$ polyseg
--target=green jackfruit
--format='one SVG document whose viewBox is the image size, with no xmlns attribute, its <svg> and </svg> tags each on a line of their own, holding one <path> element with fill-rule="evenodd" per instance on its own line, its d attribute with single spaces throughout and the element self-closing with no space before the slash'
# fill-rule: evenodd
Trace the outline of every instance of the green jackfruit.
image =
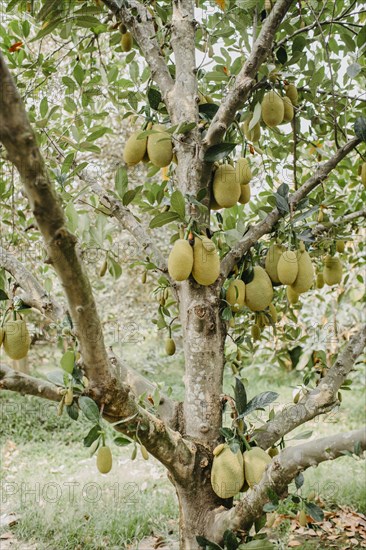
<svg viewBox="0 0 366 550">
<path fill-rule="evenodd" d="M 262 111 L 262 118 L 265 124 L 270 127 L 274 127 L 278 125 L 283 121 L 284 115 L 284 104 L 282 99 L 280 95 L 275 91 L 271 90 L 270 92 L 266 93 L 262 101 L 261 107 Z"/>
<path fill-rule="evenodd" d="M 255 447 L 248 451 L 245 451 L 243 455 L 244 465 L 245 479 L 250 487 L 252 487 L 260 482 L 263 476 L 266 466 L 271 462 L 271 458 L 264 450 L 259 447 Z"/>
<path fill-rule="evenodd" d="M 233 206 L 238 202 L 240 195 L 240 185 L 236 178 L 236 171 L 230 164 L 224 164 L 219 166 L 214 175 L 213 184 L 213 193 L 216 203 L 222 208 L 229 208 Z"/>
<path fill-rule="evenodd" d="M 250 185 L 248 184 L 246 185 L 241 185 L 240 187 L 241 193 L 240 191 L 239 203 L 242 204 L 247 204 L 250 200 L 251 192 Z"/>
<path fill-rule="evenodd" d="M 292 84 L 290 84 L 285 86 L 285 91 L 286 95 L 291 101 L 294 106 L 296 106 L 298 101 L 298 92 L 296 86 Z"/>
<path fill-rule="evenodd" d="M 271 280 L 275 283 L 280 283 L 278 276 L 277 267 L 279 259 L 285 250 L 284 246 L 278 244 L 274 244 L 269 247 L 265 260 L 265 269 Z"/>
<path fill-rule="evenodd" d="M 323 272 L 319 272 L 317 275 L 316 280 L 316 287 L 317 289 L 321 289 L 323 288 L 325 283 L 324 280 L 324 276 Z"/>
<path fill-rule="evenodd" d="M 343 272 L 342 264 L 338 257 L 327 255 L 324 260 L 324 267 L 323 271 L 324 281 L 328 286 L 332 286 L 341 282 L 342 278 L 342 270 Z"/>
<path fill-rule="evenodd" d="M 102 446 L 98 448 L 97 457 L 97 467 L 100 472 L 100 473 L 105 474 L 109 473 L 112 468 L 112 456 L 111 449 L 107 446 Z"/>
<path fill-rule="evenodd" d="M 272 447 L 267 451 L 269 456 L 271 457 L 269 458 L 273 458 L 279 454 L 279 451 L 277 447 L 274 446 Z"/>
<path fill-rule="evenodd" d="M 224 499 L 232 497 L 240 491 L 244 483 L 244 477 L 243 456 L 239 449 L 235 454 L 229 446 L 225 444 L 225 447 L 218 455 L 214 456 L 211 473 L 211 482 L 213 490 L 219 497 Z"/>
<path fill-rule="evenodd" d="M 4 331 L 3 345 L 6 353 L 11 359 L 19 360 L 27 356 L 30 345 L 30 336 L 25 322 L 23 319 L 19 320 L 6 321 L 3 327 Z"/>
<path fill-rule="evenodd" d="M 194 251 L 193 249 L 194 257 L 192 275 L 199 285 L 207 286 L 213 284 L 219 276 L 220 270 L 220 262 L 215 245 L 207 236 L 195 237 Z"/>
<path fill-rule="evenodd" d="M 293 290 L 294 289 L 290 286 L 287 286 L 286 290 L 287 298 L 290 304 L 293 304 L 291 305 L 298 303 L 299 298 L 299 294 Z"/>
<path fill-rule="evenodd" d="M 165 342 L 165 350 L 167 355 L 170 356 L 174 355 L 176 350 L 176 347 L 174 339 L 170 338 L 167 338 Z"/>
<path fill-rule="evenodd" d="M 242 129 L 246 139 L 252 142 L 258 142 L 260 138 L 261 131 L 260 130 L 260 124 L 258 121 L 251 130 L 249 130 L 249 126 L 252 119 L 252 115 L 250 115 L 244 122 L 242 126 Z"/>
<path fill-rule="evenodd" d="M 260 340 L 261 336 L 261 330 L 258 324 L 254 324 L 251 328 L 251 334 L 253 341 L 255 341 Z"/>
<path fill-rule="evenodd" d="M 290 285 L 294 283 L 298 275 L 298 254 L 293 251 L 285 251 L 280 257 L 277 266 L 277 271 L 279 280 L 283 284 Z"/>
<path fill-rule="evenodd" d="M 142 443 L 140 446 L 140 451 L 142 456 L 144 460 L 148 460 L 149 459 L 149 455 L 147 450 L 145 446 Z"/>
<path fill-rule="evenodd" d="M 73 402 L 73 396 L 74 398 L 73 391 L 72 387 L 69 387 L 66 392 L 64 402 L 66 406 L 71 406 Z"/>
<path fill-rule="evenodd" d="M 173 155 L 172 143 L 170 134 L 166 132 L 164 126 L 160 125 L 153 125 L 152 130 L 156 132 L 149 135 L 147 141 L 147 150 L 149 158 L 152 164 L 157 167 L 162 168 L 167 166 L 171 163 Z"/>
<path fill-rule="evenodd" d="M 253 311 L 261 311 L 267 308 L 271 302 L 273 297 L 273 290 L 271 281 L 265 270 L 259 266 L 254 266 L 254 276 L 251 282 L 246 285 L 246 296 L 245 301 L 247 306 Z"/>
<path fill-rule="evenodd" d="M 244 185 L 248 184 L 251 180 L 252 178 L 252 174 L 249 162 L 247 158 L 241 157 L 237 162 L 235 168 L 236 176 L 237 182 L 238 180 L 239 185 Z"/>
<path fill-rule="evenodd" d="M 345 244 L 344 240 L 337 240 L 336 243 L 336 251 L 339 253 L 343 253 L 345 250 Z"/>
<path fill-rule="evenodd" d="M 226 292 L 226 299 L 229 304 L 233 312 L 238 312 L 243 305 L 244 307 L 245 301 L 245 283 L 239 279 L 234 279 L 230 284 Z"/>
<path fill-rule="evenodd" d="M 283 97 L 284 109 L 284 115 L 283 122 L 291 122 L 294 116 L 294 112 L 293 105 L 289 97 L 285 96 Z"/>
<path fill-rule="evenodd" d="M 269 306 L 269 312 L 271 317 L 274 324 L 277 323 L 278 317 L 277 311 L 273 303 L 272 302 Z"/>
<path fill-rule="evenodd" d="M 304 509 L 302 509 L 299 513 L 298 519 L 300 526 L 305 527 L 306 527 L 308 522 L 307 521 L 307 515 Z"/>
<path fill-rule="evenodd" d="M 193 265 L 193 249 L 187 240 L 183 239 L 179 239 L 175 241 L 175 242 L 169 256 L 168 261 L 168 270 L 170 275 L 174 281 L 183 281 L 187 279 L 190 275 L 192 271 Z"/>
<path fill-rule="evenodd" d="M 133 39 L 131 33 L 129 32 L 127 32 L 123 34 L 121 38 L 121 45 L 123 52 L 129 52 L 132 48 L 133 43 Z"/>
<path fill-rule="evenodd" d="M 130 136 L 125 145 L 123 156 L 124 162 L 129 166 L 133 166 L 137 164 L 142 161 L 146 153 L 147 143 L 147 138 L 139 139 L 138 140 L 138 136 L 143 132 L 137 131 Z"/>
<path fill-rule="evenodd" d="M 294 283 L 291 285 L 293 290 L 299 294 L 306 292 L 310 289 L 313 284 L 314 276 L 314 269 L 311 260 L 310 256 L 306 250 L 304 250 L 299 252 L 298 257 L 298 274 Z"/>
</svg>

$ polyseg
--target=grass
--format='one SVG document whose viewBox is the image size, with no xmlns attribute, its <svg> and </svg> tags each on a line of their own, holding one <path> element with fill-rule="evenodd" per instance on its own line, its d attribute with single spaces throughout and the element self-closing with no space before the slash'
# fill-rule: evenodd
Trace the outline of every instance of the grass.
<svg viewBox="0 0 366 550">
<path fill-rule="evenodd" d="M 88 449 L 84 448 L 82 442 L 91 424 L 81 417 L 76 423 L 64 414 L 61 418 L 56 416 L 56 406 L 32 397 L 0 392 L 1 419 L 0 438 L 2 446 L 2 512 L 16 512 L 21 520 L 11 529 L 17 539 L 36 543 L 37 549 L 59 548 L 68 549 L 97 549 L 107 547 L 111 549 L 138 548 L 139 541 L 153 533 L 163 536 L 172 541 L 177 539 L 177 501 L 173 487 L 167 479 L 164 469 L 152 457 L 146 462 L 139 455 L 133 464 L 130 459 L 131 447 L 113 447 L 114 467 L 108 476 L 99 475 L 95 465 L 95 457 L 90 458 Z M 362 481 L 365 477 L 365 462 L 345 457 L 333 462 L 327 462 L 304 472 L 305 482 L 301 490 L 304 495 L 314 488 L 328 508 L 335 505 L 347 505 L 366 513 L 366 499 Z M 322 436 L 359 427 L 364 419 L 364 393 L 359 384 L 352 392 L 345 392 L 341 410 L 298 429 L 296 433 L 313 430 L 313 436 Z M 276 373 L 271 369 L 265 377 L 251 376 L 248 391 L 249 398 L 265 390 L 278 391 L 278 403 L 292 403 L 292 389 L 299 381 L 299 373 Z M 157 378 L 164 376 L 167 384 L 173 386 L 173 394 L 178 397 L 182 396 L 181 365 L 179 361 L 169 371 L 157 353 L 152 362 L 152 369 Z M 285 548 L 288 527 L 285 521 L 279 533 L 278 549 Z M 302 548 L 314 548 L 309 541 Z M 6 492 L 11 489 L 15 492 L 11 495 Z"/>
</svg>

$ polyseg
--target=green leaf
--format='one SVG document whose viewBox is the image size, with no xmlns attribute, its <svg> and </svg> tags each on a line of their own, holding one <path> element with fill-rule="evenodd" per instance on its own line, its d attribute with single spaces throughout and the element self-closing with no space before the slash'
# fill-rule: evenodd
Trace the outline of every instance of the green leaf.
<svg viewBox="0 0 366 550">
<path fill-rule="evenodd" d="M 118 446 L 122 446 L 120 447 L 126 446 L 132 443 L 132 441 L 131 440 L 127 438 L 122 436 L 119 436 L 113 439 L 114 443 Z"/>
<path fill-rule="evenodd" d="M 100 437 L 101 427 L 98 423 L 91 428 L 91 429 L 83 440 L 83 443 L 85 447 L 89 447 Z"/>
<path fill-rule="evenodd" d="M 7 300 L 9 299 L 8 295 L 6 293 L 3 289 L 0 289 L 0 301 Z"/>
<path fill-rule="evenodd" d="M 365 142 L 366 142 L 366 118 L 362 116 L 358 116 L 355 121 L 354 126 L 355 135 L 360 139 Z"/>
<path fill-rule="evenodd" d="M 61 369 L 57 369 L 57 370 L 50 371 L 47 375 L 47 379 L 52 383 L 58 386 L 64 387 L 64 375 Z"/>
<path fill-rule="evenodd" d="M 200 546 L 206 550 L 223 550 L 222 547 L 213 542 L 209 541 L 209 540 L 202 536 L 198 536 L 197 535 L 196 540 L 199 545 Z"/>
<path fill-rule="evenodd" d="M 48 24 L 45 28 L 41 29 L 34 38 L 29 41 L 33 42 L 37 41 L 51 33 L 59 26 L 63 19 L 59 18 L 49 23 Z"/>
<path fill-rule="evenodd" d="M 353 63 L 347 67 L 346 71 L 348 75 L 350 78 L 354 78 L 360 73 L 361 69 L 361 65 L 358 63 Z"/>
<path fill-rule="evenodd" d="M 122 274 L 122 268 L 118 262 L 116 262 L 113 258 L 109 257 L 108 260 L 108 267 L 109 273 L 113 276 L 115 280 L 119 279 L 119 278 Z"/>
<path fill-rule="evenodd" d="M 247 405 L 247 396 L 245 388 L 243 383 L 237 376 L 235 379 L 235 402 L 238 413 L 240 414 L 244 412 Z"/>
<path fill-rule="evenodd" d="M 271 403 L 277 399 L 279 395 L 278 393 L 270 391 L 266 391 L 268 392 L 263 392 L 254 397 L 251 401 L 249 401 L 243 413 L 238 416 L 242 418 L 255 410 L 264 409 L 265 406 Z"/>
<path fill-rule="evenodd" d="M 224 543 L 227 549 L 228 550 L 237 550 L 239 546 L 239 544 L 235 535 L 233 531 L 227 529 L 224 533 L 223 537 Z"/>
<path fill-rule="evenodd" d="M 298 35 L 294 38 L 292 46 L 292 52 L 293 56 L 296 52 L 301 52 L 303 51 L 305 47 L 307 42 L 306 38 L 302 35 Z"/>
<path fill-rule="evenodd" d="M 112 133 L 112 131 L 111 129 L 106 127 L 103 127 L 96 130 L 87 136 L 86 140 L 89 141 L 93 141 L 101 137 L 107 133 Z"/>
<path fill-rule="evenodd" d="M 282 45 L 277 51 L 276 54 L 276 56 L 279 62 L 283 65 L 287 62 L 288 58 L 286 50 Z"/>
<path fill-rule="evenodd" d="M 275 196 L 276 204 L 278 211 L 283 215 L 289 213 L 289 211 L 290 211 L 288 202 L 284 197 L 277 193 L 275 193 L 274 196 Z"/>
<path fill-rule="evenodd" d="M 159 214 L 152 219 L 149 225 L 150 228 L 152 229 L 163 226 L 176 220 L 180 218 L 180 217 L 176 212 L 168 211 Z"/>
<path fill-rule="evenodd" d="M 75 362 L 75 352 L 71 350 L 67 350 L 63 355 L 60 362 L 62 369 L 66 372 L 70 374 L 72 374 L 74 368 Z"/>
<path fill-rule="evenodd" d="M 150 88 L 149 88 L 147 92 L 147 96 L 149 103 L 150 107 L 155 110 L 158 110 L 159 104 L 161 103 L 162 99 L 161 92 L 157 89 L 152 87 Z"/>
<path fill-rule="evenodd" d="M 295 484 L 297 489 L 299 489 L 303 486 L 304 482 L 304 477 L 302 473 L 300 472 L 295 478 Z"/>
<path fill-rule="evenodd" d="M 322 509 L 315 504 L 311 502 L 306 502 L 305 505 L 306 510 L 307 514 L 311 516 L 315 521 L 319 522 L 323 521 L 324 517 L 324 513 L 323 513 Z"/>
<path fill-rule="evenodd" d="M 66 409 L 67 413 L 71 419 L 76 421 L 78 419 L 79 413 L 77 406 L 75 402 L 73 402 L 72 405 L 68 406 L 66 406 Z"/>
<path fill-rule="evenodd" d="M 185 216 L 185 201 L 182 193 L 178 190 L 177 190 L 172 193 L 171 200 L 171 209 L 174 211 L 184 220 Z"/>
<path fill-rule="evenodd" d="M 118 195 L 122 200 L 127 189 L 128 183 L 128 177 L 126 168 L 122 165 L 120 165 L 117 169 L 115 177 L 115 188 Z"/>
<path fill-rule="evenodd" d="M 213 162 L 221 160 L 228 156 L 229 153 L 236 147 L 237 143 L 229 142 L 224 142 L 215 145 L 209 148 L 205 153 L 204 158 L 205 162 Z"/>
<path fill-rule="evenodd" d="M 216 114 L 219 108 L 219 106 L 215 104 L 211 103 L 205 103 L 207 104 L 203 104 L 199 105 L 199 113 L 204 115 L 204 117 L 208 120 L 212 120 Z"/>
<path fill-rule="evenodd" d="M 80 396 L 78 400 L 78 404 L 81 410 L 84 414 L 86 418 L 96 424 L 98 424 L 100 419 L 100 414 L 98 406 L 90 397 L 86 396 Z"/>
</svg>

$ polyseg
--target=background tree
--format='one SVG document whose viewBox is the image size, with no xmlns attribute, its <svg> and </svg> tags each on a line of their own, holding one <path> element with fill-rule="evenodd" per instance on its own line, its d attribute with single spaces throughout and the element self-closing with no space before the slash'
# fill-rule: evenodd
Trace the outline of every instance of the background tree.
<svg viewBox="0 0 366 550">
<path fill-rule="evenodd" d="M 243 420 L 250 412 L 271 404 L 278 395 L 267 391 L 249 402 L 242 381 L 244 367 L 258 344 L 248 335 L 252 326 L 272 325 L 262 333 L 265 343 L 277 338 L 273 313 L 230 305 L 226 292 L 231 279 L 240 277 L 248 286 L 253 280 L 253 266 L 263 265 L 269 246 L 276 241 L 297 248 L 302 241 L 319 272 L 326 254 L 334 256 L 337 239 L 353 242 L 343 259 L 350 268 L 343 283 L 360 282 L 363 246 L 359 224 L 365 215 L 361 168 L 365 121 L 360 115 L 365 99 L 361 93 L 365 70 L 360 57 L 366 44 L 361 3 L 275 2 L 158 2 L 118 1 L 62 3 L 47 0 L 43 3 L 12 0 L 4 11 L 1 64 L 0 139 L 4 147 L 1 197 L 5 229 L 0 261 L 3 271 L 4 320 L 30 306 L 57 324 L 69 345 L 60 363 L 66 373 L 53 383 L 1 366 L 1 387 L 61 402 L 73 418 L 80 409 L 96 424 L 87 437 L 88 446 L 105 444 L 99 423 L 99 413 L 126 436 L 156 457 L 167 469 L 180 501 L 180 548 L 193 549 L 207 540 L 230 545 L 228 531 L 246 530 L 263 515 L 263 507 L 286 492 L 289 482 L 310 465 L 366 449 L 364 429 L 284 449 L 284 436 L 303 423 L 339 405 L 339 391 L 363 350 L 365 330 L 356 330 L 337 358 L 323 354 L 315 359 L 322 375 L 310 368 L 292 410 L 270 411 L 268 419 L 261 427 Z M 161 301 L 155 325 L 170 335 L 179 329 L 177 314 L 183 335 L 186 393 L 182 404 L 161 393 L 158 386 L 127 367 L 105 344 L 94 291 L 85 264 L 85 251 L 95 246 L 107 252 L 102 270 L 117 278 L 122 272 L 112 244 L 110 225 L 131 232 L 140 249 L 137 265 L 153 275 Z M 239 501 L 217 496 L 210 482 L 214 447 L 226 440 L 233 454 L 255 445 L 265 450 L 277 444 L 282 451 L 274 458 L 256 486 L 244 492 Z M 158 227 L 173 227 L 172 244 L 179 236 L 178 230 L 196 246 L 206 234 L 220 251 L 220 273 L 209 286 L 198 284 L 193 277 L 179 283 L 171 279 L 167 269 L 167 247 L 158 245 L 165 236 Z M 140 138 L 173 144 L 176 162 L 127 170 L 122 161 L 122 145 L 116 159 L 104 157 L 95 142 L 105 136 L 113 143 L 126 133 L 122 120 L 129 117 L 143 133 Z M 249 205 L 237 204 L 212 214 L 212 180 L 219 163 L 233 164 L 234 157 L 249 157 L 256 182 Z M 254 133 L 265 114 L 262 99 L 272 88 L 281 99 L 295 82 L 299 94 L 291 124 L 271 127 L 261 122 L 259 140 Z M 275 302 L 283 318 L 279 362 L 289 361 L 289 343 L 300 338 L 301 309 L 288 303 L 285 287 L 275 284 Z M 32 266 L 20 262 L 16 255 L 23 245 L 36 248 L 43 239 L 45 262 Z M 67 309 L 52 296 L 56 273 L 67 300 Z M 223 393 L 224 370 L 230 384 L 235 386 L 234 399 Z M 163 123 L 167 132 L 159 140 L 150 123 Z M 233 425 L 223 427 L 223 407 L 232 412 Z M 23 197 L 12 165 L 17 169 L 27 197 Z M 290 356 L 295 364 L 303 351 L 301 347 Z M 303 296 L 320 298 L 314 288 Z M 347 291 L 342 286 L 337 300 Z"/>
</svg>

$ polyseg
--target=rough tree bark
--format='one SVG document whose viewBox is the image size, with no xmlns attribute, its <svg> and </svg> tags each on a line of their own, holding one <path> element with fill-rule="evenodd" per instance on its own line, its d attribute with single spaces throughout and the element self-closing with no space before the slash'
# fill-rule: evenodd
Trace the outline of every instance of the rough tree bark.
<svg viewBox="0 0 366 550">
<path fill-rule="evenodd" d="M 136 402 L 138 395 L 153 391 L 154 385 L 139 375 L 106 350 L 93 292 L 77 248 L 76 238 L 66 230 L 63 210 L 50 180 L 18 92 L 2 57 L 0 55 L 0 139 L 6 148 L 9 159 L 18 169 L 52 264 L 62 282 L 82 354 L 82 366 L 92 383 L 88 392 L 103 410 L 104 417 L 111 422 L 134 416 L 127 429 L 122 423 L 117 429 L 132 436 L 141 424 L 147 429 L 138 433 L 146 447 L 167 469 L 178 496 L 180 515 L 180 550 L 197 550 L 196 536 L 201 535 L 220 543 L 225 530 L 247 528 L 262 512 L 263 505 L 268 501 L 267 488 L 272 487 L 281 495 L 299 471 L 325 460 L 336 458 L 359 442 L 362 450 L 366 448 L 365 432 L 361 430 L 315 441 L 285 450 L 272 462 L 259 485 L 252 489 L 234 506 L 231 500 L 223 501 L 213 492 L 210 482 L 212 451 L 220 439 L 219 431 L 222 424 L 222 395 L 224 363 L 224 349 L 227 327 L 220 314 L 220 291 L 222 283 L 238 260 L 264 235 L 271 232 L 282 215 L 276 208 L 247 232 L 222 261 L 220 279 L 211 287 L 201 287 L 193 281 L 172 284 L 177 297 L 183 333 L 185 365 L 185 403 L 176 403 L 163 396 L 155 415 Z M 121 4 L 113 0 L 103 1 L 133 34 L 150 68 L 152 77 L 160 89 L 173 125 L 199 121 L 195 52 L 195 33 L 194 2 L 190 0 L 174 0 L 171 27 L 171 41 L 177 76 L 171 76 L 155 34 L 153 17 L 145 4 L 134 0 Z M 277 0 L 262 27 L 251 53 L 219 108 L 203 140 L 197 126 L 186 134 L 174 133 L 173 140 L 178 161 L 175 184 L 182 192 L 195 196 L 201 188 L 208 188 L 213 166 L 204 162 L 204 152 L 211 146 L 219 143 L 253 88 L 258 69 L 271 51 L 277 30 L 294 0 Z M 299 425 L 329 410 L 337 404 L 337 391 L 363 350 L 365 334 L 362 330 L 354 336 L 317 387 L 294 407 L 292 415 L 282 410 L 255 435 L 256 443 L 265 450 Z M 22 289 L 24 301 L 50 318 L 58 319 L 63 309 L 43 291 L 41 284 L 7 251 L 0 249 L 0 263 L 14 278 Z M 159 270 L 166 272 L 166 262 L 158 248 L 129 209 L 95 182 L 91 182 L 92 189 L 109 209 L 117 222 L 137 239 L 143 253 L 150 255 Z M 0 388 L 38 396 L 55 401 L 61 400 L 60 391 L 50 383 L 14 371 L 3 364 L 0 368 Z M 292 209 L 318 185 L 323 182 L 340 161 L 356 147 L 360 140 L 355 138 L 346 143 L 311 176 L 290 198 Z M 348 217 L 350 222 L 365 213 L 361 211 Z M 188 214 L 199 217 L 192 205 Z"/>
</svg>

